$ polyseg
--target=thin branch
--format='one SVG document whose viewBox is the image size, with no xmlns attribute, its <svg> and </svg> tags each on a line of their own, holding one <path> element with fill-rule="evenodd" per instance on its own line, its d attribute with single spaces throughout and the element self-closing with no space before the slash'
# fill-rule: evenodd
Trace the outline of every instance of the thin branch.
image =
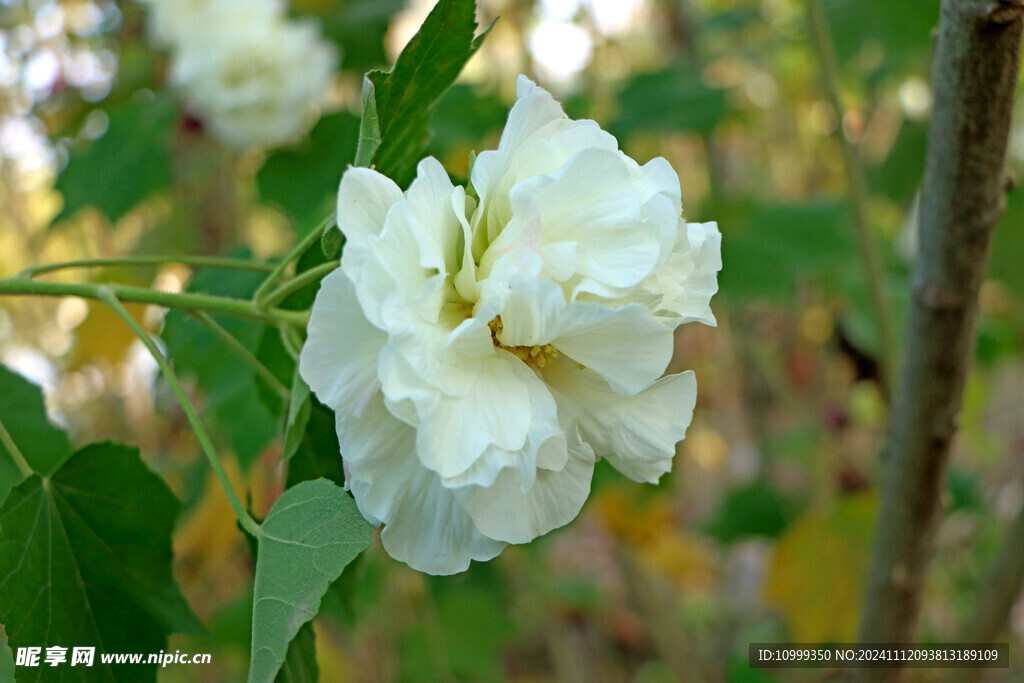
<svg viewBox="0 0 1024 683">
<path fill-rule="evenodd" d="M 891 312 L 885 293 L 886 274 L 868 219 L 868 195 L 863 164 L 857 149 L 846 136 L 841 123 L 837 127 L 835 136 L 840 146 L 848 184 L 850 210 L 858 245 L 861 262 L 879 335 L 880 363 L 884 385 L 887 389 L 892 386 L 897 368 L 898 346 L 894 331 Z M 832 36 L 819 0 L 808 0 L 807 5 L 809 23 L 827 97 L 841 122 L 845 110 L 839 90 L 840 72 Z"/>
<path fill-rule="evenodd" d="M 98 299 L 109 305 L 114 311 L 132 330 L 147 348 L 160 368 L 180 403 L 193 429 L 208 460 L 228 498 L 231 505 L 242 527 L 255 537 L 259 537 L 260 527 L 243 506 L 228 477 L 211 442 L 194 409 L 181 387 L 171 365 L 150 337 L 117 298 L 112 289 L 102 286 L 98 290 Z"/>
<path fill-rule="evenodd" d="M 275 267 L 257 289 L 254 295 L 253 299 L 257 307 L 261 309 L 269 306 L 265 301 L 272 289 L 283 275 L 292 261 L 300 257 L 305 251 L 322 238 L 323 233 L 334 226 L 336 222 L 336 216 L 332 214 L 292 247 L 289 253 Z"/>
<path fill-rule="evenodd" d="M 288 325 L 304 328 L 308 322 L 308 312 L 276 309 L 257 310 L 252 301 L 186 292 L 181 293 L 165 292 L 139 287 L 116 284 L 105 284 L 121 301 L 159 305 L 167 308 L 189 311 L 202 311 L 256 321 L 272 325 Z M 16 277 L 0 279 L 0 295 L 21 296 L 50 296 L 54 297 L 73 296 L 98 300 L 100 287 L 94 284 L 35 281 Z"/>
<path fill-rule="evenodd" d="M 314 267 L 297 275 L 284 283 L 268 294 L 261 302 L 264 306 L 273 306 L 278 304 L 293 293 L 312 283 L 317 282 L 338 267 L 340 261 L 334 260 Z"/>
<path fill-rule="evenodd" d="M 932 541 L 941 513 L 941 490 L 973 348 L 978 293 L 983 280 L 992 232 L 1005 207 L 1005 161 L 1024 22 L 1023 0 L 942 0 L 932 77 L 935 94 L 920 212 L 918 252 L 912 277 L 912 301 L 885 457 L 881 507 L 865 585 L 863 615 L 858 639 L 863 642 L 912 642 Z M 891 679 L 891 671 L 864 668 L 857 673 L 865 680 Z"/>
<path fill-rule="evenodd" d="M 68 269 L 125 266 L 180 264 L 194 267 L 265 272 L 270 272 L 275 268 L 274 264 L 243 259 L 201 256 L 186 256 L 138 255 L 127 257 L 88 259 L 38 265 L 23 269 L 15 277 L 29 279 L 44 274 Z"/>
<path fill-rule="evenodd" d="M 237 355 L 252 368 L 267 385 L 284 399 L 288 399 L 290 392 L 266 366 L 246 347 L 234 336 L 204 311 L 192 311 L 191 315 L 223 342 Z"/>
</svg>

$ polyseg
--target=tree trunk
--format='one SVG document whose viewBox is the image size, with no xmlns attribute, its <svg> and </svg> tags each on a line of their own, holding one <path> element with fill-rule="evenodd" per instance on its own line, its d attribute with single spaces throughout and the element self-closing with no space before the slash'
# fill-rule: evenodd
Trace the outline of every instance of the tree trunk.
<svg viewBox="0 0 1024 683">
<path fill-rule="evenodd" d="M 951 441 L 956 431 L 965 380 L 973 352 L 978 293 L 983 280 L 993 228 L 1004 210 L 1007 181 L 1005 162 L 1024 23 L 1024 0 L 942 0 L 932 77 L 934 101 L 919 218 L 919 246 L 912 277 L 912 300 L 885 453 L 882 501 L 865 587 L 860 642 L 913 642 L 921 591 L 934 534 L 941 515 L 941 494 Z M 864 680 L 891 679 L 892 671 L 864 669 L 859 672 Z"/>
</svg>

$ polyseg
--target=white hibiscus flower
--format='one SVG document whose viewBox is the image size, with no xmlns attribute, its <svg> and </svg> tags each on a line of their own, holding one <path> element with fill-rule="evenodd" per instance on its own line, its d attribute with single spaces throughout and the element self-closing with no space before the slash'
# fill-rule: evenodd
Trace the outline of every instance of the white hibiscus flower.
<svg viewBox="0 0 1024 683">
<path fill-rule="evenodd" d="M 283 16 L 284 8 L 282 0 L 139 0 L 140 3 L 148 6 L 147 29 L 151 40 L 162 47 L 173 47 L 188 39 L 198 24 L 197 18 L 209 9 L 220 10 L 226 7 L 264 21 L 275 20 Z"/>
<path fill-rule="evenodd" d="M 673 328 L 692 319 L 714 325 L 708 302 L 717 288 L 720 237 L 715 224 L 693 225 L 681 220 L 679 179 L 663 158 L 641 166 L 618 150 L 615 139 L 591 121 L 571 121 L 547 92 L 520 76 L 518 96 L 497 150 L 480 154 L 471 173 L 477 201 L 450 180 L 436 159 L 424 159 L 407 193 L 373 169 L 351 168 L 343 176 L 338 199 L 338 226 L 347 238 L 341 268 L 324 279 L 312 313 L 299 370 L 320 400 L 334 410 L 348 484 L 364 516 L 383 527 L 382 542 L 392 556 L 423 572 L 449 574 L 465 570 L 471 561 L 493 559 L 507 543 L 525 543 L 574 519 L 589 494 L 595 460 L 603 457 L 632 480 L 653 482 L 670 469 L 675 445 L 685 435 L 696 400 L 693 372 L 662 376 L 673 352 Z"/>
<path fill-rule="evenodd" d="M 273 146 L 294 141 L 308 130 L 318 117 L 320 104 L 334 75 L 338 59 L 336 49 L 323 39 L 316 23 L 292 21 L 249 10 L 245 4 L 221 0 L 196 15 L 190 33 L 178 42 L 171 61 L 170 80 L 182 93 L 191 111 L 203 122 L 211 136 L 228 146 L 240 150 Z"/>
</svg>

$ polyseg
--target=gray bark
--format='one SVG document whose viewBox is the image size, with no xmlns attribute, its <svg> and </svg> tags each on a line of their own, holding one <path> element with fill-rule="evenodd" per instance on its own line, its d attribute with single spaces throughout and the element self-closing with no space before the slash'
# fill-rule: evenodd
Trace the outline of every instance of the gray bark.
<svg viewBox="0 0 1024 683">
<path fill-rule="evenodd" d="M 935 530 L 941 515 L 941 493 L 951 441 L 956 431 L 966 376 L 973 352 L 978 293 L 983 280 L 993 228 L 1004 210 L 1007 180 L 1005 162 L 1024 23 L 1024 0 L 942 0 L 932 75 L 934 103 L 919 218 L 919 249 L 912 277 L 912 300 L 886 446 L 881 508 L 865 585 L 860 642 L 913 642 L 920 597 Z M 864 680 L 892 680 L 892 670 L 877 669 L 858 672 Z"/>
</svg>

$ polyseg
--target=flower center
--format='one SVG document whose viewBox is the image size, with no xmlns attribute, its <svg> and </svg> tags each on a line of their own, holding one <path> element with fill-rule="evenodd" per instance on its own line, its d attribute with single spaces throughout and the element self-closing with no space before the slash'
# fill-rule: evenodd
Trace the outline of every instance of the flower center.
<svg viewBox="0 0 1024 683">
<path fill-rule="evenodd" d="M 524 362 L 539 368 L 543 368 L 552 360 L 561 354 L 552 344 L 528 346 L 506 346 L 497 339 L 504 327 L 501 318 L 497 315 L 488 325 L 491 330 L 492 341 L 494 346 L 505 350 L 518 357 Z"/>
</svg>

